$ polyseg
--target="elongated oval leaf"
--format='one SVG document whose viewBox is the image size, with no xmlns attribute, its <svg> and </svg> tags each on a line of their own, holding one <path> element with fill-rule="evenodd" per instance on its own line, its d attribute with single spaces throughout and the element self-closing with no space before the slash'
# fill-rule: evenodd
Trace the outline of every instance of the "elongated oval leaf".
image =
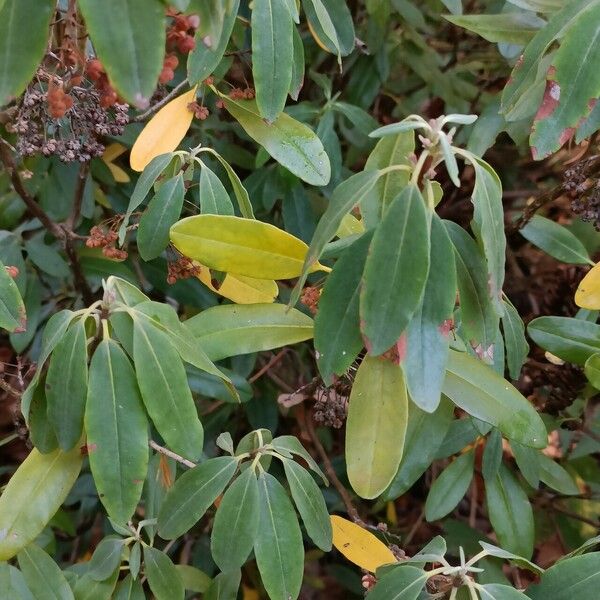
<svg viewBox="0 0 600 600">
<path fill-rule="evenodd" d="M 259 477 L 260 521 L 254 547 L 257 564 L 265 588 L 270 598 L 276 598 L 297 600 L 302 581 L 304 562 L 304 551 L 301 532 L 295 512 L 283 487 L 273 476 L 263 472 Z"/>
<path fill-rule="evenodd" d="M 100 3 L 93 0 L 81 0 L 78 5 L 84 17 L 86 26 L 96 51 L 113 85 L 128 102 L 142 108 L 146 107 L 154 90 L 163 64 L 166 30 L 164 8 L 160 0 L 106 0 Z"/>
<path fill-rule="evenodd" d="M 395 475 L 402 456 L 408 416 L 408 399 L 401 367 L 388 360 L 367 356 L 360 365 L 355 378 L 350 397 L 346 430 L 345 448 L 348 476 L 350 483 L 359 496 L 370 499 L 376 497 L 386 489 Z"/>
<path fill-rule="evenodd" d="M 140 498 L 148 464 L 148 425 L 134 371 L 128 357 L 118 344 L 111 340 L 103 340 L 95 351 L 90 366 L 89 386 L 85 417 L 85 425 L 90 466 L 100 498 L 110 517 L 118 523 L 124 524 L 130 519 Z"/>
<path fill-rule="evenodd" d="M 526 339 L 523 321 L 514 306 L 509 302 L 503 300 L 504 314 L 501 318 L 505 344 L 507 365 L 510 376 L 513 380 L 518 380 L 521 369 L 527 358 L 529 351 L 529 345 Z"/>
<path fill-rule="evenodd" d="M 260 279 L 286 279 L 300 275 L 308 248 L 304 242 L 271 224 L 251 219 L 246 219 L 235 216 L 211 215 L 199 215 L 186 218 L 173 225 L 170 232 L 171 241 L 181 253 L 211 268 L 224 272 L 237 274 Z M 316 260 L 310 271 L 321 270 L 321 266 Z"/>
<path fill-rule="evenodd" d="M 302 4 L 304 9 L 311 33 L 321 42 L 321 46 L 330 53 L 345 57 L 353 51 L 355 43 L 355 32 L 351 14 L 347 4 L 344 0 L 303 0 Z"/>
<path fill-rule="evenodd" d="M 64 501 L 80 472 L 82 461 L 81 450 L 77 447 L 65 453 L 59 450 L 43 455 L 34 449 L 13 475 L 0 497 L 0 561 L 10 559 L 37 537 Z"/>
<path fill-rule="evenodd" d="M 27 325 L 27 321 L 24 303 L 17 286 L 13 278 L 9 276 L 4 265 L 0 261 L 0 327 L 10 332 L 21 332 L 25 331 Z"/>
<path fill-rule="evenodd" d="M 427 573 L 421 569 L 408 565 L 404 565 L 393 568 L 382 577 L 370 593 L 372 597 L 371 600 L 416 600 L 421 596 L 421 592 L 428 578 Z"/>
<path fill-rule="evenodd" d="M 569 473 L 559 464 L 541 452 L 539 458 L 540 470 L 539 474 L 540 480 L 553 489 L 564 495 L 575 495 L 580 493 L 579 488 Z"/>
<path fill-rule="evenodd" d="M 575 295 L 575 303 L 582 308 L 585 308 L 591 310 L 598 310 L 600 307 L 600 263 L 598 263 L 590 270 L 580 282 Z"/>
<path fill-rule="evenodd" d="M 149 586 L 156 600 L 183 600 L 185 592 L 181 577 L 170 558 L 163 552 L 152 547 L 144 546 L 144 557 L 145 573 L 148 579 Z"/>
<path fill-rule="evenodd" d="M 164 498 L 158 517 L 158 534 L 165 539 L 175 539 L 190 529 L 204 514 L 208 508 L 222 492 L 232 477 L 237 467 L 237 462 L 233 457 L 225 456 L 208 460 L 180 476 Z"/>
<path fill-rule="evenodd" d="M 234 214 L 233 206 L 226 190 L 218 176 L 209 168 L 203 165 L 201 171 L 199 183 L 199 197 L 201 210 L 202 214 L 209 214 L 232 215 Z"/>
<path fill-rule="evenodd" d="M 222 97 L 225 107 L 240 124 L 249 136 L 257 142 L 278 162 L 307 183 L 318 186 L 327 185 L 330 179 L 331 171 L 329 159 L 320 140 L 310 128 L 284 113 L 280 114 L 270 125 L 263 120 L 254 100 L 238 101 L 226 97 Z"/>
<path fill-rule="evenodd" d="M 89 567 L 87 574 L 96 581 L 101 581 L 106 579 L 117 569 L 121 562 L 121 556 L 125 545 L 123 539 L 118 537 L 105 537 L 97 546 L 89 562 Z M 134 571 L 133 565 L 134 561 L 130 557 L 130 563 Z"/>
<path fill-rule="evenodd" d="M 507 13 L 488 15 L 483 14 L 477 15 L 443 15 L 447 20 L 479 35 L 490 42 L 504 42 L 516 44 L 527 44 L 546 22 L 529 12 L 505 12 Z"/>
<path fill-rule="evenodd" d="M 73 600 L 73 593 L 64 575 L 53 559 L 36 544 L 28 544 L 17 556 L 20 568 L 27 584 L 35 600 Z"/>
<path fill-rule="evenodd" d="M 429 234 L 429 224 L 423 199 L 416 186 L 409 186 L 393 201 L 375 232 L 365 266 L 363 286 L 360 299 L 361 328 L 364 334 L 369 352 L 379 356 L 397 342 L 420 303 L 428 275 L 430 247 Z"/>
<path fill-rule="evenodd" d="M 547 433 L 543 422 L 533 406 L 514 387 L 491 368 L 472 356 L 450 350 L 446 377 L 444 382 L 443 391 L 455 404 L 473 416 L 497 427 L 507 438 L 535 448 L 544 448 L 547 444 Z"/>
<path fill-rule="evenodd" d="M 248 468 L 239 476 L 225 493 L 219 505 L 215 518 L 211 536 L 211 553 L 216 563 L 223 572 L 241 568 L 252 550 L 257 533 L 259 523 L 256 517 L 259 511 L 259 489 L 257 479 L 253 469 Z"/>
</svg>

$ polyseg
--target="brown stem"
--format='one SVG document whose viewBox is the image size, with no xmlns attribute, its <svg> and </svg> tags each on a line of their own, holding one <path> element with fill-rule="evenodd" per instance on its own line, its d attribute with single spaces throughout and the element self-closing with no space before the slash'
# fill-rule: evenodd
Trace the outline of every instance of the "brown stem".
<svg viewBox="0 0 600 600">
<path fill-rule="evenodd" d="M 190 461 L 175 453 L 168 449 L 161 446 L 152 440 L 149 440 L 149 446 L 158 452 L 168 457 L 173 459 L 182 464 L 190 468 L 196 467 L 196 463 Z"/>
<path fill-rule="evenodd" d="M 77 223 L 81 214 L 81 210 L 85 189 L 90 168 L 90 164 L 89 161 L 81 164 L 78 175 L 74 196 L 72 211 L 65 225 L 72 231 L 77 224 Z"/>
<path fill-rule="evenodd" d="M 93 302 L 94 298 L 93 294 L 82 269 L 81 264 L 73 243 L 74 241 L 70 234 L 70 230 L 65 230 L 64 247 L 74 278 L 74 287 L 81 293 L 84 304 L 89 306 Z"/>
<path fill-rule="evenodd" d="M 288 350 L 286 347 L 277 354 L 272 357 L 262 368 L 249 378 L 248 382 L 251 383 L 255 382 L 257 380 L 271 368 L 281 360 Z"/>
<path fill-rule="evenodd" d="M 149 108 L 144 112 L 136 116 L 131 122 L 142 122 L 149 118 L 157 111 L 164 106 L 180 93 L 188 84 L 187 79 L 184 79 L 181 83 L 176 86 L 166 97 L 159 101 Z"/>
</svg>

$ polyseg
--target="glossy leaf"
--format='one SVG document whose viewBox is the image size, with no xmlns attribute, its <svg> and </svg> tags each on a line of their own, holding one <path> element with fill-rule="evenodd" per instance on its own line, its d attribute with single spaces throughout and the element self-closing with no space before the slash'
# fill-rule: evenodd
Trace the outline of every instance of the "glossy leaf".
<svg viewBox="0 0 600 600">
<path fill-rule="evenodd" d="M 144 546 L 144 557 L 145 573 L 147 577 L 149 586 L 156 600 L 183 600 L 185 593 L 181 577 L 170 558 L 164 553 L 155 548 L 148 546 Z"/>
<path fill-rule="evenodd" d="M 63 503 L 80 472 L 82 461 L 81 450 L 77 447 L 65 453 L 59 450 L 46 454 L 40 454 L 35 448 L 14 473 L 0 497 L 0 561 L 10 559 L 37 537 Z"/>
<path fill-rule="evenodd" d="M 163 6 L 159 0 L 107 0 L 99 3 L 94 0 L 83 0 L 78 4 L 95 49 L 107 73 L 111 83 L 128 102 L 141 108 L 146 107 L 155 88 L 163 63 L 166 25 Z M 127 60 L 123 60 L 123 56 L 127 56 Z"/>
<path fill-rule="evenodd" d="M 318 186 L 325 185 L 329 182 L 331 172 L 329 159 L 320 140 L 310 128 L 284 113 L 279 114 L 271 124 L 267 123 L 262 119 L 254 100 L 234 100 L 221 96 L 226 108 L 230 113 L 240 124 L 247 134 L 263 147 L 272 157 L 298 177 L 309 184 Z"/>
<path fill-rule="evenodd" d="M 167 246 L 169 242 L 169 231 L 171 227 L 179 218 L 183 206 L 185 190 L 184 189 L 183 176 L 179 174 L 163 183 L 154 197 L 150 201 L 147 209 L 140 218 L 137 235 L 137 247 L 143 260 L 148 261 L 158 257 Z"/>
<path fill-rule="evenodd" d="M 174 539 L 184 534 L 202 517 L 208 508 L 222 492 L 233 476 L 237 467 L 236 459 L 226 456 L 208 460 L 183 474 L 177 480 L 164 499 L 158 517 L 158 534 L 165 539 Z"/>
<path fill-rule="evenodd" d="M 200 456 L 203 446 L 203 429 L 187 381 L 185 370 L 177 352 L 166 335 L 143 318 L 134 318 L 134 362 L 138 385 L 145 406 L 154 425 L 169 447 L 179 454 L 193 460 Z"/>
<path fill-rule="evenodd" d="M 535 408 L 509 383 L 488 366 L 470 355 L 451 350 L 443 389 L 443 393 L 457 405 L 471 415 L 496 427 L 509 439 L 536 448 L 545 448 L 547 441 L 546 428 Z"/>
<path fill-rule="evenodd" d="M 598 263 L 590 270 L 580 282 L 575 295 L 575 303 L 582 308 L 585 308 L 591 310 L 598 310 L 600 307 L 600 263 Z"/>
<path fill-rule="evenodd" d="M 365 337 L 368 350 L 372 355 L 380 355 L 396 343 L 420 304 L 428 275 L 430 246 L 429 233 L 429 224 L 423 199 L 416 186 L 409 186 L 393 201 L 375 232 L 365 265 L 363 286 L 360 298 L 361 329 Z"/>
<path fill-rule="evenodd" d="M 14 279 L 8 274 L 4 265 L 0 261 L 0 327 L 10 332 L 16 332 L 25 331 L 27 324 L 27 318 L 25 310 L 25 306 Z"/>
<path fill-rule="evenodd" d="M 396 558 L 389 548 L 374 535 L 362 527 L 348 520 L 336 515 L 330 517 L 333 533 L 333 544 L 337 550 L 353 563 L 364 569 L 373 573 L 381 566 L 397 562 Z"/>
<path fill-rule="evenodd" d="M 300 275 L 308 248 L 305 243 L 285 231 L 265 222 L 233 216 L 211 215 L 199 215 L 181 220 L 171 228 L 170 236 L 173 243 L 182 254 L 216 270 L 261 279 L 286 279 Z M 310 271 L 322 270 L 322 266 L 315 260 Z"/>
<path fill-rule="evenodd" d="M 528 559 L 533 552 L 534 532 L 533 512 L 527 496 L 514 475 L 506 466 L 502 465 L 494 479 L 486 481 L 486 498 L 489 518 L 501 546 L 507 550 Z"/>
<path fill-rule="evenodd" d="M 311 318 L 295 309 L 287 309 L 286 305 L 274 304 L 255 304 L 251 305 L 223 305 L 210 308 L 189 319 L 185 323 L 203 349 L 212 360 L 219 360 L 226 357 L 272 349 L 306 340 L 312 337 L 313 323 Z"/>
<path fill-rule="evenodd" d="M 283 464 L 286 476 L 294 502 L 301 516 L 308 535 L 319 548 L 326 552 L 330 552 L 332 545 L 332 529 L 326 504 L 322 494 L 310 473 L 297 463 L 292 460 L 284 459 Z"/>
<path fill-rule="evenodd" d="M 204 164 L 201 170 L 199 182 L 199 192 L 200 206 L 202 214 L 209 214 L 232 215 L 234 214 L 233 206 L 226 190 L 221 181 L 215 173 Z"/>
<path fill-rule="evenodd" d="M 36 544 L 32 542 L 17 554 L 19 565 L 29 589 L 36 600 L 73 600 L 73 593 L 67 581 L 59 567 L 49 555 Z"/>
<path fill-rule="evenodd" d="M 111 518 L 122 525 L 129 520 L 134 512 L 141 495 L 143 482 L 146 476 L 148 461 L 148 424 L 141 400 L 135 373 L 128 357 L 118 344 L 112 340 L 103 340 L 95 351 L 90 365 L 89 386 L 85 417 L 85 426 L 90 466 L 100 498 Z"/>
<path fill-rule="evenodd" d="M 252 550 L 256 538 L 259 523 L 257 517 L 259 510 L 259 489 L 257 479 L 253 469 L 249 468 L 241 473 L 224 494 L 216 513 L 211 536 L 211 554 L 218 567 L 223 571 L 230 571 L 241 568 L 246 561 Z"/>
<path fill-rule="evenodd" d="M 350 396 L 346 427 L 345 450 L 348 478 L 353 488 L 359 496 L 369 499 L 376 497 L 384 491 L 393 479 L 402 457 L 408 416 L 408 400 L 402 370 L 399 366 L 388 360 L 370 356 L 366 356 L 358 368 Z"/>
<path fill-rule="evenodd" d="M 51 0 L 14 0 L 0 2 L 0 105 L 6 105 L 11 98 L 18 95 L 23 91 L 35 72 L 45 51 L 48 38 L 48 29 L 55 7 L 55 2 Z M 25 30 L 28 35 L 23 35 Z"/>
<path fill-rule="evenodd" d="M 342 376 L 352 364 L 363 347 L 363 341 L 360 333 L 359 298 L 364 267 L 373 232 L 367 232 L 346 249 L 328 277 L 319 300 L 318 311 L 315 317 L 315 339 L 314 343 L 319 371 L 325 382 L 330 385 L 333 375 Z"/>
<path fill-rule="evenodd" d="M 455 459 L 438 477 L 433 483 L 430 489 L 425 506 L 425 516 L 428 521 L 433 521 L 441 519 L 453 510 L 466 493 L 473 477 L 474 461 L 474 451 L 469 451 Z"/>
<path fill-rule="evenodd" d="M 267 122 L 272 123 L 283 110 L 291 81 L 293 60 L 293 25 L 292 16 L 286 4 L 280 0 L 254 0 L 252 11 L 251 25 L 252 31 L 252 68 L 256 91 L 256 105 L 260 114 Z"/>
<path fill-rule="evenodd" d="M 273 476 L 263 472 L 258 477 L 259 489 L 260 517 L 254 548 L 257 564 L 264 587 L 271 598 L 287 598 L 294 600 L 298 598 L 303 577 L 304 559 L 304 551 L 301 532 L 294 509 L 283 487 Z"/>
<path fill-rule="evenodd" d="M 194 114 L 187 106 L 194 101 L 196 93 L 196 86 L 192 89 L 167 103 L 151 118 L 137 138 L 131 150 L 130 157 L 130 167 L 136 171 L 142 171 L 149 165 L 152 160 L 161 155 L 174 151 L 180 144 L 191 124 Z"/>
</svg>

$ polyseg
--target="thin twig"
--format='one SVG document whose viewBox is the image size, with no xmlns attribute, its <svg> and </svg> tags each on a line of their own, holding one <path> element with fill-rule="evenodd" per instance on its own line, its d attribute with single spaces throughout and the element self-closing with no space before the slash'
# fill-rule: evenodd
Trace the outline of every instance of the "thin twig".
<svg viewBox="0 0 600 600">
<path fill-rule="evenodd" d="M 253 383 L 257 380 L 271 368 L 280 361 L 283 357 L 288 351 L 288 349 L 284 348 L 277 354 L 272 357 L 262 368 L 249 378 L 248 382 Z"/>
<path fill-rule="evenodd" d="M 176 86 L 169 94 L 146 110 L 146 111 L 136 116 L 131 122 L 143 122 L 178 95 L 181 90 L 189 84 L 186 78 L 181 83 Z"/>
<path fill-rule="evenodd" d="M 79 171 L 75 190 L 72 210 L 68 220 L 67 219 L 66 226 L 72 231 L 77 224 L 77 223 L 81 214 L 81 210 L 82 206 L 85 189 L 90 168 L 90 161 L 81 164 Z"/>
<path fill-rule="evenodd" d="M 589 525 L 597 529 L 600 529 L 600 521 L 593 520 L 588 518 L 581 515 L 551 504 L 550 507 L 553 511 L 564 515 L 572 519 L 574 519 Z"/>
<path fill-rule="evenodd" d="M 168 449 L 161 446 L 152 440 L 149 440 L 149 446 L 158 452 L 168 457 L 173 459 L 182 464 L 190 468 L 194 468 L 197 464 L 191 461 L 190 461 L 175 453 Z"/>
</svg>

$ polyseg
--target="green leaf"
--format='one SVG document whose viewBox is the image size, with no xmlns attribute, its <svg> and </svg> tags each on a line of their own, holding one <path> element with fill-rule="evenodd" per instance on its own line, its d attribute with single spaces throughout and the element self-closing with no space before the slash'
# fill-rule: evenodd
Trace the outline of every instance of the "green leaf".
<svg viewBox="0 0 600 600">
<path fill-rule="evenodd" d="M 520 375 L 521 369 L 527 358 L 529 351 L 529 345 L 526 339 L 523 321 L 514 306 L 508 301 L 503 301 L 504 313 L 501 317 L 506 351 L 507 364 L 510 376 L 513 380 L 517 380 Z"/>
<path fill-rule="evenodd" d="M 508 561 L 512 564 L 524 569 L 531 571 L 531 572 L 539 575 L 543 573 L 544 569 L 524 558 L 516 554 L 507 551 L 492 544 L 483 541 L 479 541 L 479 545 L 491 556 L 504 559 Z"/>
<path fill-rule="evenodd" d="M 285 102 L 291 81 L 293 58 L 293 25 L 292 16 L 286 4 L 280 0 L 254 0 L 251 19 L 252 41 L 252 69 L 256 93 L 256 105 L 261 116 L 268 122 L 273 122 L 285 107 Z"/>
<path fill-rule="evenodd" d="M 304 551 L 301 532 L 294 509 L 283 487 L 273 476 L 263 472 L 259 476 L 260 521 L 254 548 L 257 564 L 264 586 L 270 598 L 297 600 L 299 594 L 303 576 L 304 564 Z"/>
<path fill-rule="evenodd" d="M 459 15 L 443 15 L 446 19 L 457 26 L 462 27 L 479 35 L 490 42 L 504 42 L 521 45 L 527 44 L 544 25 L 545 21 L 529 12 L 508 12 L 499 14 Z"/>
<path fill-rule="evenodd" d="M 380 220 L 395 197 L 408 185 L 409 177 L 409 170 L 393 170 L 382 175 L 371 189 L 364 194 L 361 200 L 361 212 L 367 228 L 374 227 Z M 414 151 L 415 145 L 413 132 L 401 132 L 394 136 L 387 136 L 379 140 L 377 144 L 370 154 L 365 164 L 365 171 L 381 169 L 395 165 L 401 165 L 410 166 L 408 158 Z"/>
<path fill-rule="evenodd" d="M 163 552 L 148 546 L 144 546 L 144 559 L 145 571 L 150 589 L 157 600 L 183 600 L 185 593 L 181 577 L 170 558 Z"/>
<path fill-rule="evenodd" d="M 314 347 L 317 353 L 317 364 L 322 377 L 326 384 L 331 385 L 334 374 L 340 376 L 346 372 L 354 361 L 363 347 L 363 341 L 360 332 L 359 303 L 360 286 L 367 254 L 372 237 L 372 232 L 366 232 L 343 252 L 327 279 L 319 300 L 318 311 L 315 317 Z"/>
<path fill-rule="evenodd" d="M 392 500 L 407 492 L 431 464 L 448 431 L 453 419 L 454 406 L 447 398 L 443 397 L 437 409 L 432 413 L 427 413 L 412 402 L 408 402 L 408 416 L 403 455 L 398 469 L 391 483 L 382 496 L 383 500 Z"/>
<path fill-rule="evenodd" d="M 455 459 L 439 476 L 434 482 L 429 491 L 425 506 L 425 514 L 427 521 L 435 521 L 441 519 L 452 511 L 463 497 L 467 491 L 473 477 L 474 463 L 474 451 L 469 451 Z"/>
<path fill-rule="evenodd" d="M 226 108 L 240 124 L 249 136 L 262 146 L 272 157 L 298 177 L 309 184 L 319 186 L 326 185 L 330 179 L 330 162 L 321 142 L 313 131 L 308 127 L 284 113 L 279 114 L 272 123 L 266 123 L 259 113 L 255 100 L 241 101 L 235 101 L 227 97 L 221 96 Z"/>
<path fill-rule="evenodd" d="M 107 73 L 111 83 L 129 103 L 142 108 L 146 107 L 156 86 L 163 64 L 166 30 L 164 7 L 159 0 L 106 0 L 100 3 L 93 0 L 80 0 L 79 7 L 82 13 L 95 50 Z M 127 55 L 127 60 L 122 59 Z"/>
<path fill-rule="evenodd" d="M 534 527 L 532 507 L 526 495 L 515 476 L 505 465 L 501 465 L 497 475 L 494 479 L 486 480 L 486 496 L 489 518 L 498 540 L 502 547 L 509 551 L 529 559 L 532 555 L 534 540 Z"/>
<path fill-rule="evenodd" d="M 103 340 L 95 350 L 90 366 L 88 395 L 85 416 L 85 426 L 90 466 L 99 496 L 109 515 L 114 521 L 123 524 L 129 520 L 134 512 L 141 495 L 148 464 L 148 425 L 136 380 L 136 375 L 127 356 L 118 344 L 112 340 Z M 153 368 L 148 363 L 147 368 Z"/>
<path fill-rule="evenodd" d="M 111 600 L 145 600 L 146 597 L 143 590 L 141 583 L 133 578 L 130 572 L 124 579 L 120 581 Z"/>
<path fill-rule="evenodd" d="M 535 118 L 530 139 L 530 144 L 533 157 L 537 160 L 544 158 L 557 150 L 575 133 L 575 129 L 582 118 L 588 115 L 591 109 L 590 101 L 600 96 L 600 78 L 594 66 L 600 59 L 600 4 L 593 3 L 590 8 L 581 12 L 572 25 L 564 34 L 559 48 L 552 62 L 552 74 L 548 76 L 548 82 L 543 103 Z"/>
<path fill-rule="evenodd" d="M 540 478 L 540 455 L 539 451 L 514 441 L 511 441 L 510 445 L 518 467 L 521 473 L 525 479 L 534 489 L 538 489 Z"/>
<path fill-rule="evenodd" d="M 134 362 L 137 379 L 143 402 L 157 430 L 170 448 L 182 456 L 194 460 L 201 456 L 203 445 L 203 429 L 188 385 L 184 367 L 176 350 L 171 344 L 167 335 L 143 318 L 134 318 Z"/>
<path fill-rule="evenodd" d="M 588 380 L 596 389 L 600 389 L 600 353 L 591 356 L 587 359 L 585 363 L 584 370 L 586 376 Z"/>
<path fill-rule="evenodd" d="M 359 366 L 350 395 L 346 429 L 345 450 L 348 478 L 353 488 L 359 496 L 369 499 L 376 497 L 384 491 L 393 479 L 402 457 L 408 416 L 408 399 L 401 367 L 388 360 L 367 355 Z"/>
<path fill-rule="evenodd" d="M 501 584 L 486 584 L 478 588 L 479 589 L 482 600 L 528 600 L 528 596 L 521 592 L 507 585 Z"/>
<path fill-rule="evenodd" d="M 485 480 L 493 479 L 497 473 L 503 457 L 503 441 L 499 430 L 494 428 L 487 437 L 482 459 L 482 474 Z"/>
<path fill-rule="evenodd" d="M 29 589 L 21 571 L 15 567 L 6 563 L 0 563 L 0 589 L 2 592 L 2 598 L 8 600 L 35 600 Z"/>
<path fill-rule="evenodd" d="M 274 304 L 235 305 L 231 304 L 212 307 L 187 320 L 184 324 L 193 335 L 202 348 L 212 360 L 219 360 L 227 357 L 272 349 L 300 342 L 311 338 L 313 333 L 313 322 L 311 318 L 296 309 L 288 309 L 285 305 Z"/>
<path fill-rule="evenodd" d="M 408 565 L 391 568 L 384 576 L 379 579 L 376 585 L 369 594 L 372 597 L 368 600 L 416 600 L 421 597 L 421 592 L 424 587 L 427 580 L 427 573 L 421 569 Z"/>
<path fill-rule="evenodd" d="M 532 340 L 545 350 L 566 361 L 582 365 L 594 354 L 600 352 L 600 325 L 582 320 L 568 317 L 539 317 L 529 323 L 527 331 Z"/>
<path fill-rule="evenodd" d="M 113 600 L 113 594 L 117 581 L 119 571 L 115 570 L 109 579 L 98 581 L 93 580 L 87 573 L 77 579 L 73 589 L 75 600 Z"/>
<path fill-rule="evenodd" d="M 192 86 L 207 78 L 217 67 L 223 57 L 236 21 L 239 7 L 239 0 L 232 0 L 228 3 L 224 3 L 223 0 L 205 0 L 194 3 L 194 11 L 199 15 L 200 25 L 196 31 L 195 42 L 195 47 L 189 55 L 187 65 L 188 80 Z"/>
<path fill-rule="evenodd" d="M 449 323 L 453 316 L 457 288 L 456 277 L 456 268 L 452 243 L 442 222 L 437 215 L 433 213 L 431 227 L 430 266 L 421 306 L 417 310 L 410 321 L 407 330 L 406 356 L 402 365 L 409 395 L 412 401 L 425 411 L 432 412 L 436 409 L 440 401 L 449 349 Z"/>
<path fill-rule="evenodd" d="M 66 262 L 55 248 L 45 243 L 42 238 L 34 238 L 26 241 L 24 246 L 30 260 L 43 271 L 54 277 L 64 278 L 69 276 L 70 272 L 69 268 Z"/>
<path fill-rule="evenodd" d="M 311 470 L 320 476 L 325 486 L 329 485 L 328 481 L 316 462 L 296 437 L 291 435 L 278 436 L 272 440 L 272 445 L 275 450 L 285 455 L 289 453 L 299 456 L 305 460 Z"/>
<path fill-rule="evenodd" d="M 561 465 L 542 453 L 539 453 L 540 469 L 539 476 L 541 481 L 553 489 L 564 495 L 575 495 L 580 493 L 579 488 L 571 476 Z"/>
<path fill-rule="evenodd" d="M 176 568 L 180 575 L 185 589 L 194 592 L 205 593 L 211 584 L 211 578 L 203 571 L 190 565 L 178 564 L 177 563 Z"/>
<path fill-rule="evenodd" d="M 158 257 L 167 246 L 169 242 L 169 229 L 179 219 L 183 204 L 185 192 L 182 173 L 163 183 L 154 197 L 150 201 L 147 209 L 140 218 L 137 236 L 137 244 L 139 252 L 144 261 L 148 261 Z"/>
<path fill-rule="evenodd" d="M 74 447 L 81 439 L 85 408 L 88 389 L 88 373 L 87 336 L 85 326 L 85 319 L 82 318 L 68 329 L 66 333 L 52 353 L 45 383 L 47 406 L 47 416 L 54 430 L 60 447 L 64 450 L 68 450 Z"/>
<path fill-rule="evenodd" d="M 18 563 L 28 587 L 36 600 L 73 600 L 73 594 L 66 579 L 58 566 L 52 558 L 37 545 L 32 542 L 17 554 Z"/>
<path fill-rule="evenodd" d="M 123 538 L 111 537 L 106 537 L 97 545 L 89 562 L 87 574 L 96 581 L 101 581 L 106 579 L 118 568 L 121 563 L 121 557 L 125 544 Z"/>
<path fill-rule="evenodd" d="M 237 600 L 238 591 L 241 579 L 241 571 L 238 569 L 233 571 L 220 573 L 214 578 L 204 597 L 204 600 Z"/>
<path fill-rule="evenodd" d="M 234 474 L 237 467 L 237 460 L 228 456 L 224 456 L 208 460 L 183 474 L 169 490 L 164 499 L 158 517 L 158 531 L 160 536 L 165 539 L 174 539 L 184 534 L 202 517 L 208 508 L 222 492 Z"/>
<path fill-rule="evenodd" d="M 428 275 L 430 246 L 428 217 L 422 196 L 416 186 L 409 186 L 402 191 L 392 203 L 374 234 L 365 266 L 363 287 L 360 296 L 361 327 L 369 352 L 374 355 L 380 355 L 396 343 L 420 304 Z"/>
<path fill-rule="evenodd" d="M 76 480 L 81 469 L 82 459 L 80 449 L 76 448 L 68 452 L 57 450 L 48 454 L 40 454 L 35 448 L 29 455 L 12 476 L 0 497 L 0 562 L 11 558 L 36 538 L 54 515 L 64 501 Z"/>
<path fill-rule="evenodd" d="M 48 38 L 50 21 L 55 9 L 55 0 L 8 0 L 0 3 L 0 106 L 7 104 L 11 98 L 20 94 L 32 78 L 44 54 Z"/>
<path fill-rule="evenodd" d="M 213 171 L 203 164 L 201 170 L 199 182 L 199 194 L 201 214 L 209 214 L 234 215 L 234 210 L 229 195 L 218 176 Z"/>
<path fill-rule="evenodd" d="M 580 240 L 567 228 L 551 220 L 539 215 L 534 215 L 525 226 L 519 230 L 522 236 L 533 244 L 540 248 L 553 257 L 560 261 L 571 264 L 593 264 L 590 259 L 588 252 Z"/>
<path fill-rule="evenodd" d="M 14 279 L 8 274 L 4 265 L 0 261 L 0 327 L 10 332 L 18 332 L 25 331 L 27 324 L 27 319 L 25 311 L 25 306 Z"/>
<path fill-rule="evenodd" d="M 310 473 L 297 463 L 289 459 L 283 459 L 283 464 L 292 497 L 301 516 L 308 534 L 316 545 L 325 552 L 330 552 L 332 545 L 332 528 L 326 504 L 322 494 Z"/>
<path fill-rule="evenodd" d="M 258 530 L 259 496 L 259 491 L 257 479 L 253 469 L 249 468 L 244 470 L 224 494 L 215 516 L 211 537 L 211 553 L 215 562 L 222 571 L 231 571 L 241 568 L 246 561 L 252 550 Z"/>
<path fill-rule="evenodd" d="M 34 388 L 29 409 L 29 417 L 28 422 L 29 434 L 31 441 L 36 448 L 44 454 L 50 453 L 58 448 L 58 441 L 54 430 L 48 419 L 47 410 L 47 401 L 43 384 Z"/>
<path fill-rule="evenodd" d="M 303 0 L 302 4 L 308 22 L 319 39 L 331 53 L 340 56 L 346 56 L 353 51 L 355 43 L 355 32 L 351 13 L 344 0 Z"/>
<path fill-rule="evenodd" d="M 527 594 L 531 600 L 546 600 L 550 598 L 554 600 L 595 600 L 600 582 L 600 552 L 595 552 L 567 559 L 558 562 L 543 573 L 539 583 L 528 588 Z"/>
<path fill-rule="evenodd" d="M 471 415 L 496 427 L 509 439 L 536 448 L 544 448 L 547 443 L 547 433 L 543 422 L 534 407 L 508 382 L 481 361 L 467 354 L 450 350 L 446 377 L 444 382 L 443 391 L 455 404 Z"/>
<path fill-rule="evenodd" d="M 304 48 L 301 36 L 296 27 L 292 27 L 293 57 L 290 86 L 288 93 L 293 100 L 297 101 L 304 83 L 305 69 L 305 61 Z M 295 0 L 292 0 L 292 1 L 295 6 Z"/>
</svg>

